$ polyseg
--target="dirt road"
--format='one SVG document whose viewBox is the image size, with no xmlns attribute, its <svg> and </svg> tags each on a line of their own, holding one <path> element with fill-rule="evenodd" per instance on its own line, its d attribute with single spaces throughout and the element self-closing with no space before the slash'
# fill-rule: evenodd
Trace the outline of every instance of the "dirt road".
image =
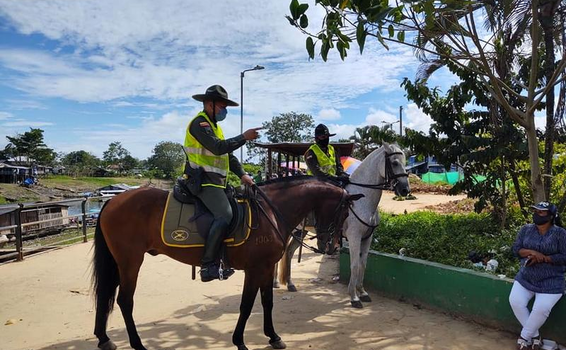
<svg viewBox="0 0 566 350">
<path fill-rule="evenodd" d="M 450 317 L 372 294 L 374 301 L 362 310 L 350 308 L 346 286 L 332 280 L 338 269 L 337 259 L 305 254 L 303 263 L 294 265 L 294 280 L 300 291 L 296 294 L 277 289 L 275 295 L 274 320 L 276 329 L 290 349 L 315 349 L 336 350 L 355 349 L 372 350 L 501 349 L 514 347 L 514 337 L 507 333 L 495 331 Z M 5 350 L 89 350 L 96 349 L 96 340 L 92 334 L 94 319 L 92 298 L 89 294 L 90 242 L 27 258 L 24 262 L 0 265 L 0 349 Z M 163 256 L 152 257 L 148 255 L 141 271 L 135 302 L 135 317 L 141 337 L 148 349 L 232 349 L 231 334 L 236 324 L 244 273 L 238 272 L 229 281 L 205 283 L 190 280 L 190 268 Z M 251 349 L 268 349 L 267 338 L 263 336 L 261 303 L 258 298 L 245 333 L 247 346 Z M 122 350 L 129 347 L 123 321 L 117 307 L 109 323 L 109 335 Z M 411 203 L 409 208 L 419 207 Z"/>
</svg>

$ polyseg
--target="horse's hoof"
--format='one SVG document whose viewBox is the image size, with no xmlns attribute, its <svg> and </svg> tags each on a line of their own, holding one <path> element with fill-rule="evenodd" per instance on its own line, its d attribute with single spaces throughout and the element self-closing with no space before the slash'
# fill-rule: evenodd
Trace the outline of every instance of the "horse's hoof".
<svg viewBox="0 0 566 350">
<path fill-rule="evenodd" d="M 243 343 L 242 345 L 238 345 L 237 348 L 239 350 L 249 350 Z"/>
<path fill-rule="evenodd" d="M 274 282 L 273 284 L 273 288 L 280 288 L 280 286 L 279 282 Z"/>
<path fill-rule="evenodd" d="M 296 289 L 295 285 L 288 285 L 288 287 L 287 288 L 289 292 L 297 292 L 297 287 Z"/>
<path fill-rule="evenodd" d="M 360 301 L 367 302 L 372 302 L 372 301 L 371 297 L 367 294 L 365 295 L 361 295 L 360 297 Z"/>
<path fill-rule="evenodd" d="M 99 349 L 104 350 L 116 350 L 117 348 L 117 346 L 110 340 L 109 340 L 103 344 L 99 345 Z"/>
<path fill-rule="evenodd" d="M 284 349 L 286 348 L 286 344 L 280 339 L 279 340 L 272 342 L 270 342 L 271 347 L 274 349 Z"/>
<path fill-rule="evenodd" d="M 352 307 L 361 309 L 362 307 L 363 309 L 363 305 L 361 301 L 359 300 L 354 300 L 356 301 L 351 301 L 351 303 Z"/>
</svg>

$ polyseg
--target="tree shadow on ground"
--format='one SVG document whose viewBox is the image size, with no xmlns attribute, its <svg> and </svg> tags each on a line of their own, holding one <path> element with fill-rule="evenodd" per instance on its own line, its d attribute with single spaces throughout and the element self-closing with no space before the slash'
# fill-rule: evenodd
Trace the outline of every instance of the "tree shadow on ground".
<svg viewBox="0 0 566 350">
<path fill-rule="evenodd" d="M 370 350 L 470 350 L 490 348 L 513 348 L 513 337 L 502 338 L 501 333 L 438 313 L 420 309 L 412 305 L 373 295 L 374 302 L 365 304 L 364 309 L 351 309 L 346 286 L 332 279 L 336 272 L 336 258 L 324 257 L 316 278 L 295 278 L 301 287 L 299 293 L 290 293 L 282 289 L 275 290 L 273 319 L 276 331 L 288 345 L 288 349 L 314 349 L 337 350 L 351 349 Z M 240 293 L 223 297 L 209 297 L 212 303 L 204 305 L 189 305 L 174 312 L 170 318 L 139 324 L 138 329 L 141 338 L 148 349 L 179 350 L 206 349 L 232 349 L 231 336 L 239 315 Z M 247 325 L 245 335 L 246 346 L 254 350 L 270 349 L 268 340 L 263 334 L 263 312 L 259 295 Z M 97 342 L 94 336 L 57 343 L 37 350 L 95 350 Z M 125 328 L 109 330 L 109 337 L 122 349 L 130 349 Z M 118 309 L 115 317 L 121 317 Z"/>
</svg>

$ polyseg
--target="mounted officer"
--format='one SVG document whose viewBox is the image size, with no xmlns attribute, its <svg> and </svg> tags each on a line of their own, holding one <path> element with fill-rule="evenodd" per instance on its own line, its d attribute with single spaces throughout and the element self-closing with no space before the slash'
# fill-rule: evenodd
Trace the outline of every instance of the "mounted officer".
<svg viewBox="0 0 566 350">
<path fill-rule="evenodd" d="M 319 124 L 315 129 L 315 143 L 305 152 L 305 159 L 308 169 L 307 174 L 317 176 L 334 176 L 348 178 L 349 176 L 344 170 L 340 160 L 340 156 L 335 150 L 333 146 L 329 144 L 330 137 L 337 134 L 330 134 L 327 126 L 323 124 Z"/>
<path fill-rule="evenodd" d="M 200 275 L 203 282 L 207 282 L 222 277 L 226 279 L 234 273 L 233 268 L 221 269 L 219 262 L 219 253 L 233 215 L 230 204 L 225 193 L 228 172 L 232 170 L 240 179 L 243 184 L 250 185 L 254 183 L 252 178 L 244 172 L 238 160 L 231 152 L 243 146 L 247 140 L 252 140 L 258 138 L 258 128 L 246 130 L 243 134 L 225 140 L 221 127 L 217 124 L 227 118 L 227 106 L 239 106 L 236 102 L 229 99 L 226 91 L 221 85 L 213 85 L 208 88 L 205 93 L 191 96 L 196 100 L 203 102 L 203 110 L 196 115 L 188 125 L 184 144 L 184 148 L 188 158 L 185 168 L 188 186 L 192 194 L 201 200 L 214 217 L 205 244 L 201 265 Z"/>
</svg>

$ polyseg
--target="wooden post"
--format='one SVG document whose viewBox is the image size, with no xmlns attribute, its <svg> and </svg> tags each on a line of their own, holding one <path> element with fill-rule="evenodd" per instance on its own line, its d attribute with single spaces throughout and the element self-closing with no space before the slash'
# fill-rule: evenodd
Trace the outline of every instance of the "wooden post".
<svg viewBox="0 0 566 350">
<path fill-rule="evenodd" d="M 281 156 L 281 152 L 278 152 L 277 163 L 277 173 L 278 175 L 281 174 L 281 162 L 282 158 Z"/>
<path fill-rule="evenodd" d="M 83 237 L 83 241 L 85 244 L 88 240 L 87 239 L 87 223 L 86 210 L 86 206 L 87 198 L 84 198 L 81 204 L 82 212 L 82 225 Z"/>
<path fill-rule="evenodd" d="M 289 155 L 288 153 L 284 156 L 286 156 L 286 176 L 288 176 L 289 172 Z"/>
<path fill-rule="evenodd" d="M 267 170 L 267 176 L 266 180 L 267 180 L 271 179 L 272 175 L 272 153 L 271 149 L 268 149 L 268 154 L 267 163 L 268 161 Z"/>
<path fill-rule="evenodd" d="M 24 256 L 23 254 L 22 237 L 22 230 L 21 213 L 23 206 L 23 204 L 18 204 L 18 210 L 17 208 L 15 212 L 16 216 L 15 219 L 15 223 L 17 226 L 15 229 L 16 239 L 16 243 L 17 261 L 22 261 Z"/>
</svg>

